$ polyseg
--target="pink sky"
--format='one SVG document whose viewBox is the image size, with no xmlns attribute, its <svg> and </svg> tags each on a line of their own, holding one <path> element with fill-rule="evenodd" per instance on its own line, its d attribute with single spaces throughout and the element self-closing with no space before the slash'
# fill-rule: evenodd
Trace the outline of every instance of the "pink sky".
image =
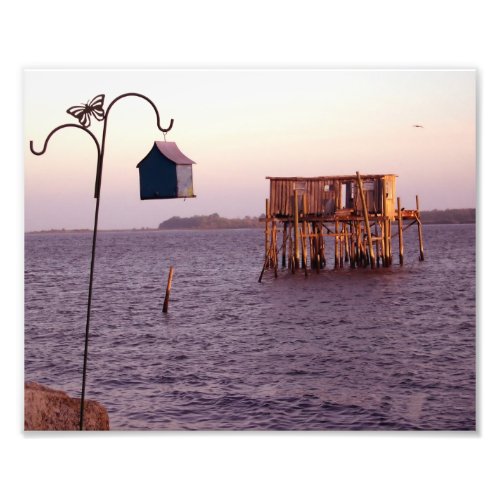
<svg viewBox="0 0 500 500">
<path fill-rule="evenodd" d="M 157 130 L 154 112 L 147 102 L 131 96 L 114 105 L 109 117 L 102 190 L 100 224 L 101 229 L 155 227 L 162 221 L 174 215 L 187 216 L 217 212 L 222 216 L 235 217 L 261 215 L 268 190 L 267 176 L 307 176 L 361 173 L 394 173 L 398 175 L 397 192 L 406 208 L 413 207 L 416 193 L 420 196 L 421 209 L 470 208 L 476 205 L 476 71 L 244 70 L 111 71 L 37 71 L 24 72 L 25 172 L 25 231 L 55 228 L 91 228 L 93 219 L 96 152 L 91 139 L 79 130 L 66 129 L 54 135 L 44 156 L 37 157 L 29 152 L 29 139 L 40 149 L 49 131 L 62 123 L 77 123 L 65 110 L 71 106 L 83 103 L 100 93 L 106 93 L 105 106 L 120 93 L 138 92 L 146 95 L 156 103 L 165 127 L 172 117 L 176 123 L 166 139 L 176 142 L 183 152 L 197 163 L 193 169 L 196 199 L 140 201 L 137 164 L 163 135 Z M 100 139 L 101 123 L 93 121 L 90 128 Z M 412 127 L 418 123 L 425 128 Z"/>
</svg>

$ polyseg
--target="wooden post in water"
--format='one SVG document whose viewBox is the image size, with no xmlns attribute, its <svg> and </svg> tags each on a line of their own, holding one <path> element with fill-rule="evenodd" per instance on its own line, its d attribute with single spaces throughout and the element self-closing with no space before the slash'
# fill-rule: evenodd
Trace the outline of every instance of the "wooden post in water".
<svg viewBox="0 0 500 500">
<path fill-rule="evenodd" d="M 337 220 L 335 223 L 335 233 L 336 233 L 334 237 L 334 269 L 338 269 L 340 266 L 340 258 L 341 242 L 339 230 L 339 223 Z"/>
<path fill-rule="evenodd" d="M 419 198 L 417 194 L 416 199 L 417 221 L 418 229 L 419 243 L 420 251 L 420 255 L 419 260 L 422 261 L 424 260 L 423 235 L 422 237 L 422 225 L 420 219 L 419 202 Z"/>
<path fill-rule="evenodd" d="M 401 206 L 400 197 L 397 197 L 398 220 L 398 226 L 399 248 L 399 262 L 402 267 L 404 259 L 403 255 L 404 251 L 403 236 L 403 226 L 402 221 Z"/>
<path fill-rule="evenodd" d="M 318 255 L 317 249 L 316 226 L 314 222 L 311 224 L 309 236 L 310 244 L 310 264 L 311 270 L 316 268 L 317 264 L 317 253 Z"/>
<path fill-rule="evenodd" d="M 269 267 L 269 257 L 268 259 L 269 251 L 269 228 L 270 208 L 269 199 L 266 199 L 265 202 L 265 218 L 266 216 L 265 225 L 265 267 Z"/>
<path fill-rule="evenodd" d="M 273 262 L 272 260 L 274 270 L 275 278 L 279 277 L 278 276 L 278 257 L 277 236 L 277 225 L 275 220 L 273 220 L 272 225 L 272 250 Z"/>
<path fill-rule="evenodd" d="M 361 179 L 359 172 L 356 172 L 359 191 L 360 192 L 362 204 L 365 223 L 366 233 L 368 240 L 368 247 L 370 258 L 371 264 L 371 268 L 374 269 L 375 267 L 375 258 L 373 250 L 370 225 L 369 220 L 368 211 L 366 201 L 364 194 L 363 187 Z"/>
<path fill-rule="evenodd" d="M 170 266 L 168 280 L 165 297 L 162 311 L 163 313 L 167 313 L 168 311 L 169 299 L 172 282 L 174 270 L 174 266 Z"/>
<path fill-rule="evenodd" d="M 343 223 L 344 240 L 345 252 L 345 262 L 346 262 L 350 261 L 349 242 L 349 234 L 348 230 L 347 225 L 346 223 Z"/>
<path fill-rule="evenodd" d="M 302 229 L 300 229 L 300 235 L 302 250 L 302 254 L 304 255 L 306 251 L 306 243 Z M 307 265 L 307 261 L 304 261 L 303 259 L 303 266 L 305 273 L 305 277 L 309 276 L 308 275 Z"/>
<path fill-rule="evenodd" d="M 298 193 L 296 189 L 294 189 L 294 260 L 295 268 L 299 266 L 300 257 L 299 252 L 299 210 L 298 197 Z"/>
<path fill-rule="evenodd" d="M 383 188 L 382 190 L 383 200 L 383 267 L 389 267 L 390 263 L 390 257 L 389 234 L 390 222 L 387 215 L 387 202 L 386 181 L 384 177 L 382 184 Z"/>
<path fill-rule="evenodd" d="M 302 267 L 307 269 L 307 245 L 304 239 L 307 233 L 307 224 L 306 220 L 308 211 L 308 204 L 307 195 L 304 191 L 303 198 L 303 218 L 301 235 L 302 247 Z M 307 276 L 307 270 L 306 273 Z"/>
<path fill-rule="evenodd" d="M 355 222 L 356 228 L 356 256 L 357 266 L 361 268 L 362 262 L 362 256 L 361 258 L 362 253 L 361 232 L 361 226 L 360 222 Z"/>
<path fill-rule="evenodd" d="M 321 267 L 321 263 L 320 244 L 321 244 L 320 239 L 320 231 L 318 223 L 315 223 L 314 227 L 315 241 L 315 249 L 316 255 L 315 253 L 316 269 L 318 273 Z"/>
<path fill-rule="evenodd" d="M 343 268 L 344 264 L 344 228 L 343 224 L 339 224 L 339 232 L 340 230 L 339 237 L 339 262 L 340 268 Z"/>
<path fill-rule="evenodd" d="M 355 234 L 355 224 L 352 222 L 349 223 L 350 227 L 350 267 L 354 269 L 356 266 L 356 255 Z"/>
<path fill-rule="evenodd" d="M 283 232 L 282 251 L 282 268 L 286 268 L 286 247 L 287 233 L 287 229 L 288 223 L 284 221 L 283 226 Z"/>
<path fill-rule="evenodd" d="M 320 253 L 320 268 L 321 268 L 325 267 L 326 263 L 325 250 L 324 231 L 323 225 L 322 223 L 319 227 Z"/>
</svg>

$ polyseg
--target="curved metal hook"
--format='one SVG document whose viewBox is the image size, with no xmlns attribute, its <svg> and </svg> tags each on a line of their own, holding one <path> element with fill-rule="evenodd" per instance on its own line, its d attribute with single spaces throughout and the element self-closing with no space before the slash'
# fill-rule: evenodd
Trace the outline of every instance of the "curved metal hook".
<svg viewBox="0 0 500 500">
<path fill-rule="evenodd" d="M 52 130 L 47 137 L 45 141 L 43 149 L 40 151 L 35 151 L 33 147 L 33 140 L 30 141 L 30 151 L 34 154 L 38 156 L 43 155 L 46 151 L 48 143 L 50 139 L 58 130 L 69 127 L 81 129 L 90 135 L 94 141 L 96 145 L 98 154 L 98 162 L 100 158 L 100 146 L 97 139 L 93 133 L 89 130 L 80 125 L 74 124 L 65 124 L 60 126 L 59 126 Z"/>
<path fill-rule="evenodd" d="M 139 93 L 125 93 L 115 98 L 109 105 L 106 111 L 105 117 L 105 121 L 106 121 L 111 108 L 117 101 L 125 97 L 134 96 L 142 98 L 151 104 L 156 114 L 157 120 L 157 127 L 161 132 L 166 133 L 172 129 L 174 121 L 172 118 L 168 128 L 161 127 L 160 118 L 159 112 L 155 104 L 147 97 Z"/>
</svg>

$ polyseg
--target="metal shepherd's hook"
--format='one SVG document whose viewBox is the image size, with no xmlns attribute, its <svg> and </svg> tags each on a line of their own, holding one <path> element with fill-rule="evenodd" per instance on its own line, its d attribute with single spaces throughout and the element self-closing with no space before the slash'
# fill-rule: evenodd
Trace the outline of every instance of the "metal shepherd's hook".
<svg viewBox="0 0 500 500">
<path fill-rule="evenodd" d="M 56 132 L 62 129 L 71 127 L 80 129 L 91 136 L 97 148 L 97 159 L 96 176 L 94 196 L 96 200 L 92 248 L 89 282 L 86 325 L 82 375 L 82 383 L 80 409 L 79 429 L 83 431 L 84 423 L 84 404 L 90 323 L 90 318 L 96 242 L 103 163 L 107 125 L 110 110 L 115 103 L 122 98 L 132 96 L 139 97 L 150 103 L 156 114 L 158 129 L 165 134 L 172 129 L 174 121 L 172 118 L 168 127 L 166 128 L 161 127 L 160 118 L 158 110 L 154 103 L 147 97 L 138 93 L 125 93 L 115 98 L 109 105 L 106 111 L 103 109 L 105 94 L 100 94 L 93 99 L 82 105 L 71 107 L 67 110 L 69 114 L 78 119 L 79 124 L 63 124 L 53 129 L 46 138 L 42 151 L 36 151 L 33 146 L 33 141 L 30 141 L 30 151 L 34 154 L 39 156 L 45 153 L 50 139 Z M 100 144 L 96 137 L 88 128 L 90 126 L 92 117 L 99 121 L 103 121 L 102 139 Z"/>
</svg>

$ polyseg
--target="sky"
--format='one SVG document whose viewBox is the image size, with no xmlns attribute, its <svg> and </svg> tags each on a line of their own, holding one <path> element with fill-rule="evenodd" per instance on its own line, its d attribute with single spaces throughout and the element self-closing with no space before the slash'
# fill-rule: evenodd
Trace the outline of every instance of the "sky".
<svg viewBox="0 0 500 500">
<path fill-rule="evenodd" d="M 44 155 L 36 156 L 29 151 L 29 140 L 39 150 L 52 129 L 64 123 L 78 123 L 65 111 L 70 107 L 84 103 L 101 93 L 105 94 L 104 108 L 121 93 L 136 92 L 146 95 L 157 105 L 164 128 L 173 117 L 174 125 L 166 139 L 176 142 L 181 151 L 196 162 L 193 171 L 195 199 L 140 201 L 137 164 L 151 149 L 153 142 L 165 139 L 156 126 L 156 117 L 150 104 L 138 97 L 126 97 L 114 105 L 108 119 L 99 225 L 100 229 L 120 229 L 152 227 L 173 216 L 187 216 L 217 213 L 226 217 L 258 216 L 263 213 L 269 186 L 266 176 L 306 176 L 381 173 L 397 174 L 397 193 L 406 209 L 415 207 L 415 195 L 419 195 L 421 210 L 476 207 L 476 72 L 472 70 L 75 70 L 24 70 L 24 131 L 25 231 L 53 229 L 83 229 L 92 227 L 95 202 L 93 197 L 96 163 L 96 148 L 89 136 L 78 129 L 64 129 L 53 136 Z M 92 119 L 90 129 L 100 140 L 103 123 Z"/>
</svg>

